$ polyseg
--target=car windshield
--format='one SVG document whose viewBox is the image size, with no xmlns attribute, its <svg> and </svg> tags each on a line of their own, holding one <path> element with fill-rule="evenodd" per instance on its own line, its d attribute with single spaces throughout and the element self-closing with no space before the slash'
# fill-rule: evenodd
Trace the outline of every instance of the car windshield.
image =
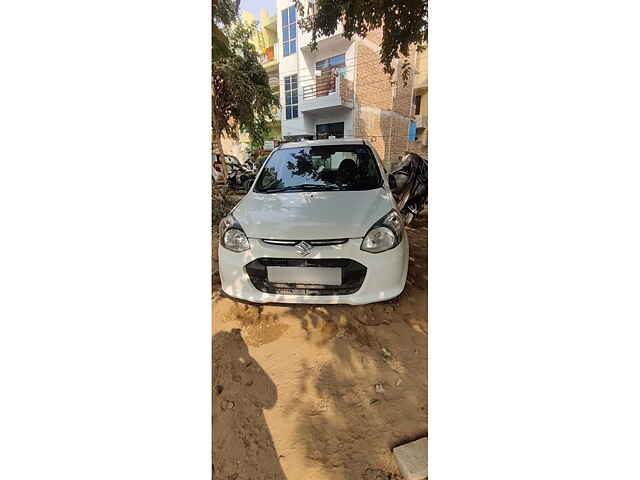
<svg viewBox="0 0 640 480">
<path fill-rule="evenodd" d="M 365 145 L 334 145 L 332 146 L 323 146 L 288 148 L 277 150 L 269 157 L 256 183 L 255 191 L 261 193 L 273 193 L 289 191 L 363 190 L 379 189 L 383 184 L 378 165 L 371 149 Z"/>
</svg>

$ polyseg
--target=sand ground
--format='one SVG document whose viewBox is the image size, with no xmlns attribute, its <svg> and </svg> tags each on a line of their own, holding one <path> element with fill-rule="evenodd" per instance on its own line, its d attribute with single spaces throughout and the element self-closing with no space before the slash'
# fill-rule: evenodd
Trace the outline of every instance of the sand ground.
<svg viewBox="0 0 640 480">
<path fill-rule="evenodd" d="M 214 237 L 213 280 L 213 467 L 216 480 L 388 480 L 401 478 L 391 450 L 394 446 L 426 435 L 427 382 L 427 214 L 418 218 L 406 231 L 410 241 L 411 255 L 407 286 L 402 295 L 393 301 L 363 306 L 259 306 L 238 302 L 222 295 L 217 270 L 217 241 Z"/>
</svg>

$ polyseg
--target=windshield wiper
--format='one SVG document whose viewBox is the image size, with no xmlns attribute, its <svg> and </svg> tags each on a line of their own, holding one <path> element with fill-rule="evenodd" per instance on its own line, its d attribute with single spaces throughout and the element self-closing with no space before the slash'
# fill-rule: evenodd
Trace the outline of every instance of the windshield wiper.
<svg viewBox="0 0 640 480">
<path fill-rule="evenodd" d="M 382 187 L 379 185 L 352 185 L 341 188 L 341 190 L 346 191 L 356 191 L 371 190 L 376 189 Z"/>
<path fill-rule="evenodd" d="M 284 187 L 268 188 L 261 191 L 263 193 L 276 193 L 289 191 L 302 190 L 315 190 L 319 191 L 328 190 L 341 190 L 341 188 L 335 185 L 304 184 L 299 184 L 301 185 L 296 185 Z"/>
</svg>

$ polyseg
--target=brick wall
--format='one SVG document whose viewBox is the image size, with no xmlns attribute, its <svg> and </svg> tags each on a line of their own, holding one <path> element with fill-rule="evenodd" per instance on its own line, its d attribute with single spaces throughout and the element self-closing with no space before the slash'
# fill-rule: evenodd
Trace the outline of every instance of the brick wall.
<svg viewBox="0 0 640 480">
<path fill-rule="evenodd" d="M 408 150 L 418 154 L 424 157 L 427 157 L 428 131 L 426 129 L 417 131 L 417 142 L 410 142 Z"/>
<path fill-rule="evenodd" d="M 340 78 L 340 90 L 341 98 L 343 102 L 353 102 L 353 82 L 345 78 Z"/>
<path fill-rule="evenodd" d="M 379 52 L 372 47 L 379 45 L 383 34 L 379 29 L 368 34 L 365 41 L 359 41 L 356 47 L 356 63 L 357 67 L 356 96 L 357 103 L 394 111 L 409 116 L 411 111 L 413 84 L 413 75 L 409 76 L 407 86 L 402 80 L 400 74 L 400 67 L 405 57 L 401 58 L 395 66 L 397 70 L 392 77 L 385 73 L 379 59 Z M 415 66 L 416 56 L 416 49 L 412 47 L 407 58 L 411 64 Z"/>
<path fill-rule="evenodd" d="M 408 134 L 409 118 L 392 111 L 385 110 L 381 110 L 375 107 L 360 106 L 355 120 L 356 126 L 357 136 L 368 139 L 373 145 L 382 159 L 385 166 L 388 170 L 392 169 L 397 163 L 398 157 L 408 150 L 412 150 L 411 146 L 408 141 Z"/>
<path fill-rule="evenodd" d="M 356 87 L 356 102 L 359 104 L 375 106 L 379 108 L 391 110 L 393 106 L 392 88 L 390 82 L 389 76 L 383 72 L 382 66 L 379 62 L 379 54 L 368 46 L 360 42 L 356 45 L 356 66 L 357 70 Z"/>
<path fill-rule="evenodd" d="M 365 38 L 370 41 L 378 45 L 382 44 L 383 35 L 383 31 L 381 28 L 377 28 L 379 29 L 369 31 L 366 36 Z"/>
<path fill-rule="evenodd" d="M 379 45 L 382 39 L 382 30 L 377 30 L 369 33 L 364 41 L 358 41 L 356 48 L 356 63 L 357 67 L 356 86 L 356 100 L 357 106 L 354 119 L 355 136 L 369 139 L 375 147 L 389 171 L 398 163 L 398 157 L 408 150 L 417 152 L 418 144 L 408 141 L 408 128 L 412 112 L 413 90 L 413 74 L 408 78 L 408 82 L 405 86 L 400 75 L 400 67 L 402 59 L 396 64 L 396 71 L 392 77 L 385 73 L 379 59 L 379 51 L 371 47 Z M 412 48 L 408 57 L 414 66 L 416 58 L 415 48 Z"/>
</svg>

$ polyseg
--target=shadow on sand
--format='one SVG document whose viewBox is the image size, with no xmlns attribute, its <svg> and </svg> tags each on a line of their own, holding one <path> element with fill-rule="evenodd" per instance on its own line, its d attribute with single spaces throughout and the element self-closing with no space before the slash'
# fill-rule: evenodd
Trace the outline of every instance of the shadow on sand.
<svg viewBox="0 0 640 480">
<path fill-rule="evenodd" d="M 277 390 L 275 384 L 258 363 L 250 355 L 247 346 L 238 328 L 228 332 L 218 332 L 213 339 L 213 468 L 215 480 L 286 480 L 263 411 L 274 407 L 277 401 Z"/>
</svg>

